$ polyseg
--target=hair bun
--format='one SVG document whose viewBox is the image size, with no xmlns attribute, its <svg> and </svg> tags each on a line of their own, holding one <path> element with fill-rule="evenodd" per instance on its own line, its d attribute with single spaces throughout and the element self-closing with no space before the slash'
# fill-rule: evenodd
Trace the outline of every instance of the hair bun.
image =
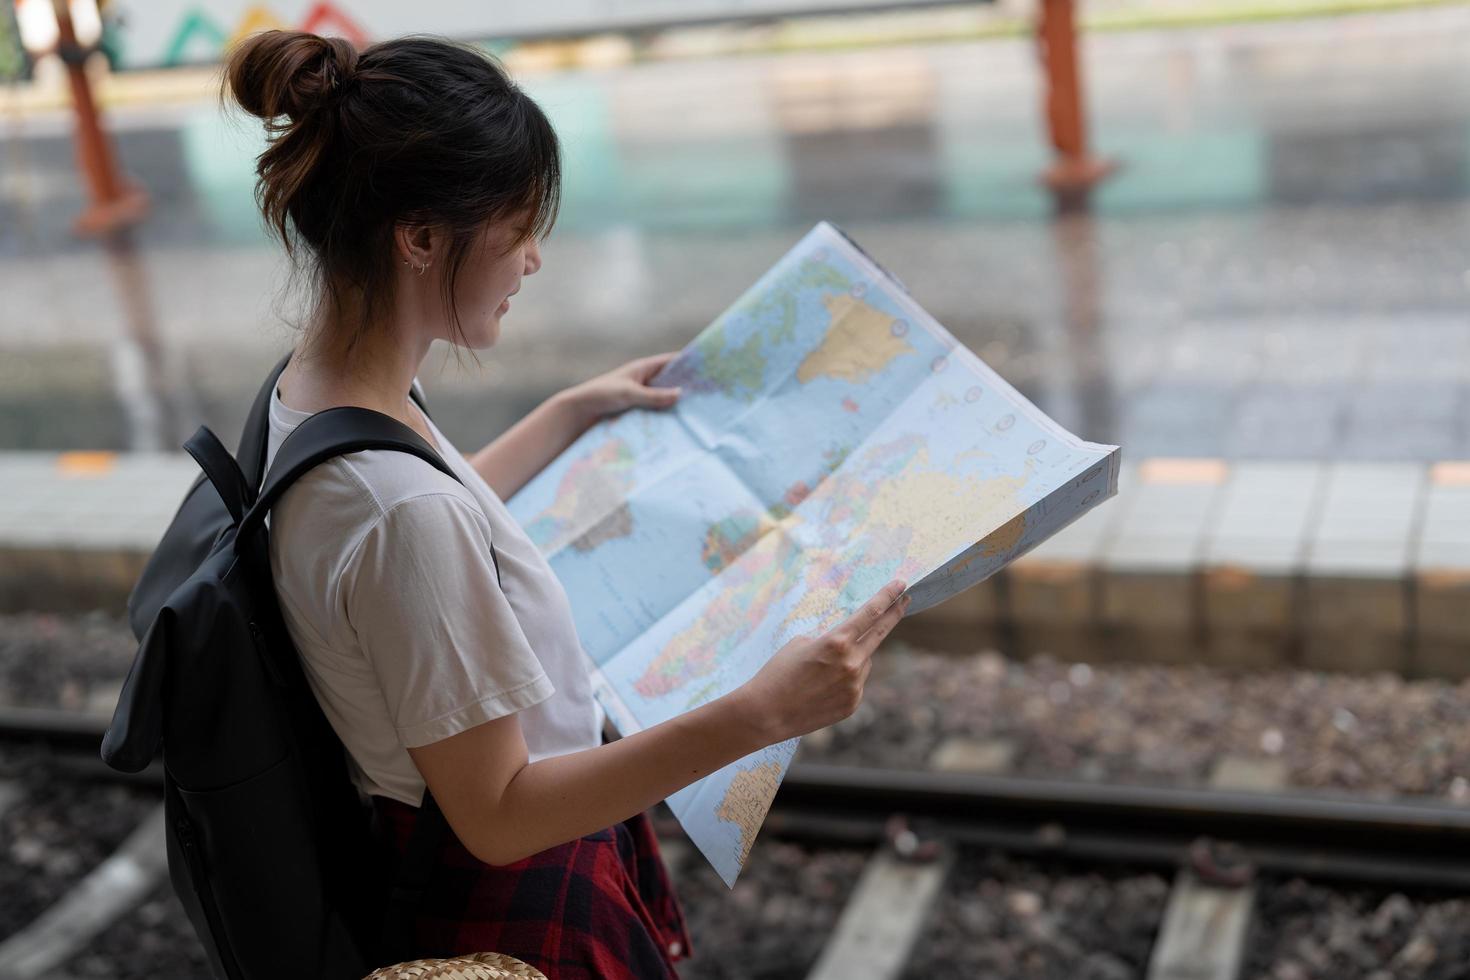
<svg viewBox="0 0 1470 980">
<path fill-rule="evenodd" d="M 297 120 L 330 103 L 352 77 L 357 65 L 358 53 L 351 43 L 343 39 L 295 31 L 271 30 L 248 36 L 229 53 L 226 68 L 226 84 L 233 97 L 247 112 L 268 121 L 284 116 Z"/>
</svg>

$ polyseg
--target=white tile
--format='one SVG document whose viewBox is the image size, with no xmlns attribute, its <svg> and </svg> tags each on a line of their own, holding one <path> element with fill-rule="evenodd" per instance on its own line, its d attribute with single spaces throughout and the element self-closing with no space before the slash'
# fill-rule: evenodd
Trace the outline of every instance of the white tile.
<svg viewBox="0 0 1470 980">
<path fill-rule="evenodd" d="M 1104 566 L 1110 569 L 1160 571 L 1173 570 L 1183 573 L 1193 570 L 1199 563 L 1202 542 L 1195 538 L 1144 537 L 1120 537 L 1111 542 L 1102 559 Z"/>
<path fill-rule="evenodd" d="M 1409 566 L 1410 556 L 1409 541 L 1318 541 L 1313 543 L 1307 557 L 1307 569 L 1310 575 L 1377 576 L 1396 578 L 1402 576 Z"/>
<path fill-rule="evenodd" d="M 1217 538 L 1206 545 L 1201 559 L 1206 566 L 1228 565 L 1273 574 L 1285 574 L 1303 567 L 1305 563 L 1305 544 L 1299 539 L 1265 537 L 1261 538 Z"/>
<path fill-rule="evenodd" d="M 1421 541 L 1413 559 L 1414 568 L 1424 569 L 1470 570 L 1470 547 L 1456 542 L 1442 541 Z M 1470 609 L 1465 615 L 1470 616 Z"/>
</svg>

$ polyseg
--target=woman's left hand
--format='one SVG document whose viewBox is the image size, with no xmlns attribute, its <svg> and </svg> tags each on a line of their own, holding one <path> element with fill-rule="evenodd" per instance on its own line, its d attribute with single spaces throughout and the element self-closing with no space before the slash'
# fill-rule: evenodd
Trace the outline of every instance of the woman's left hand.
<svg viewBox="0 0 1470 980">
<path fill-rule="evenodd" d="M 680 388 L 651 387 L 648 382 L 671 360 L 676 356 L 677 352 L 667 352 L 634 360 L 564 391 L 587 425 L 600 418 L 635 407 L 665 409 L 675 404 L 680 396 Z"/>
</svg>

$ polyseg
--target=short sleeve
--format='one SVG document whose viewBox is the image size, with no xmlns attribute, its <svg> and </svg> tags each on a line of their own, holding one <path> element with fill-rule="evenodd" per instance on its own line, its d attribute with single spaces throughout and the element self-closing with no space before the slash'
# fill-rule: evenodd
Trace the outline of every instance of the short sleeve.
<svg viewBox="0 0 1470 980">
<path fill-rule="evenodd" d="M 474 505 L 446 492 L 411 497 L 392 505 L 369 530 L 345 565 L 340 594 L 359 644 L 376 673 L 391 718 L 405 748 L 425 745 L 543 701 L 555 690 L 534 654 L 498 581 L 492 554 L 489 523 Z"/>
</svg>

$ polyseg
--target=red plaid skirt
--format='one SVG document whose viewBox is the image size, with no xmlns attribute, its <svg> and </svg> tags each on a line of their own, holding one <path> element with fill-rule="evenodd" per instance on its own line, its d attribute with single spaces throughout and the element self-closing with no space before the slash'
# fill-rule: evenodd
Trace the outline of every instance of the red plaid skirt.
<svg viewBox="0 0 1470 980">
<path fill-rule="evenodd" d="M 627 821 L 502 867 L 489 865 L 472 856 L 450 831 L 414 924 L 415 956 L 444 957 L 489 950 L 514 956 L 541 970 L 552 980 L 587 980 L 677 977 L 673 962 L 691 955 L 684 916 L 668 879 L 648 815 L 640 814 Z M 418 809 L 377 795 L 373 802 L 400 858 L 409 844 Z"/>
</svg>

